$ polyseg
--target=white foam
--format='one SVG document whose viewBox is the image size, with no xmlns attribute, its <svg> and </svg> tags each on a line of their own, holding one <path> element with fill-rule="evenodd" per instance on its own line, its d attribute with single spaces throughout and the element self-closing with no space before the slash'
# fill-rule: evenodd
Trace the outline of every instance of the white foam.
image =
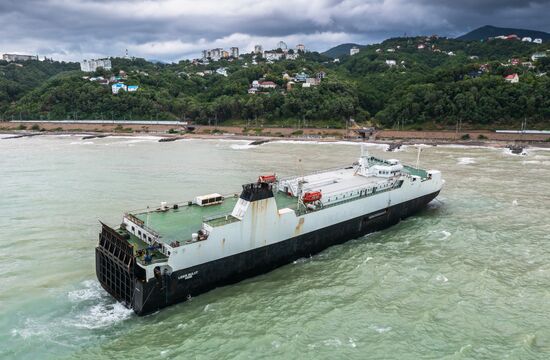
<svg viewBox="0 0 550 360">
<path fill-rule="evenodd" d="M 440 232 L 444 235 L 443 236 L 440 240 L 445 240 L 451 236 L 451 233 L 447 231 L 444 230 Z"/>
<path fill-rule="evenodd" d="M 473 159 L 475 158 L 467 157 L 460 157 L 462 158 L 458 158 L 458 165 L 465 165 L 474 164 L 477 162 Z"/>
<path fill-rule="evenodd" d="M 518 204 L 518 202 L 515 198 L 512 202 L 512 205 L 517 206 Z"/>
<path fill-rule="evenodd" d="M 333 338 L 335 339 L 330 339 L 324 340 L 322 341 L 325 346 L 335 347 L 339 347 L 343 344 L 342 343 L 338 338 Z"/>
<path fill-rule="evenodd" d="M 369 327 L 379 333 L 385 333 L 391 331 L 392 329 L 391 327 L 373 326 Z"/>
<path fill-rule="evenodd" d="M 75 142 L 71 142 L 70 145 L 87 145 L 94 144 L 94 142 L 92 141 L 73 141 Z"/>
<path fill-rule="evenodd" d="M 77 316 L 76 320 L 73 324 L 73 326 L 78 328 L 93 329 L 108 327 L 127 319 L 133 314 L 133 310 L 127 308 L 117 302 L 116 303 L 108 304 L 100 303 L 91 307 L 85 312 Z"/>
<path fill-rule="evenodd" d="M 506 148 L 503 152 L 505 155 L 518 156 L 524 156 L 528 155 L 528 154 L 527 150 L 523 149 L 522 153 L 518 154 L 514 154 L 510 149 Z"/>
<path fill-rule="evenodd" d="M 257 145 L 243 144 L 234 144 L 230 146 L 231 149 L 238 150 L 243 150 L 252 149 L 258 147 Z"/>
<path fill-rule="evenodd" d="M 84 288 L 72 291 L 70 291 L 67 295 L 71 302 L 78 302 L 99 299 L 102 297 L 102 291 L 100 286 L 98 282 L 94 280 L 87 280 L 83 282 Z"/>
<path fill-rule="evenodd" d="M 439 274 L 436 276 L 436 280 L 444 283 L 448 282 L 448 278 L 447 278 L 443 275 L 442 274 Z"/>
</svg>

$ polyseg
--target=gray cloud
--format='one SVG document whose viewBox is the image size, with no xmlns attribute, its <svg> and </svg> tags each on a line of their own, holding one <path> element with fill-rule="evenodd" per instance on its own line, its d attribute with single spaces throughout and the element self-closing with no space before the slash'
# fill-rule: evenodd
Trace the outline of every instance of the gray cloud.
<svg viewBox="0 0 550 360">
<path fill-rule="evenodd" d="M 201 48 L 239 46 L 248 52 L 255 43 L 262 43 L 268 48 L 281 39 L 292 45 L 300 42 L 317 51 L 344 42 L 370 43 L 392 36 L 407 34 L 436 34 L 453 36 L 486 24 L 550 31 L 547 15 L 550 11 L 550 0 L 519 1 L 515 0 L 462 1 L 442 0 L 277 0 L 141 0 L 2 0 L 0 7 L 0 52 L 15 52 L 36 53 L 61 59 L 77 60 L 93 56 L 121 55 L 127 47 L 133 55 L 166 60 L 174 60 L 199 54 Z"/>
</svg>

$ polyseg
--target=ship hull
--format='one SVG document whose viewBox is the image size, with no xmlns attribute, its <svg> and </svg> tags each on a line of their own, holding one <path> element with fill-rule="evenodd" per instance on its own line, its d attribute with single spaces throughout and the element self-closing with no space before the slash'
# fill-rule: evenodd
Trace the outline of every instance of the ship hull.
<svg viewBox="0 0 550 360">
<path fill-rule="evenodd" d="M 145 315 L 156 311 L 167 306 L 178 303 L 218 287 L 235 283 L 251 277 L 265 273 L 301 258 L 311 256 L 320 252 L 327 248 L 370 233 L 384 229 L 421 210 L 440 193 L 439 191 L 414 199 L 374 212 L 291 238 L 281 242 L 173 272 L 169 275 L 158 274 L 157 278 L 141 281 L 136 278 L 130 279 L 134 284 L 134 289 L 131 301 L 126 301 L 127 306 L 133 308 L 137 315 Z M 116 293 L 109 284 L 101 281 L 100 270 L 98 268 L 98 277 L 104 288 L 116 298 Z M 101 260 L 96 260 L 97 267 L 101 267 Z"/>
</svg>

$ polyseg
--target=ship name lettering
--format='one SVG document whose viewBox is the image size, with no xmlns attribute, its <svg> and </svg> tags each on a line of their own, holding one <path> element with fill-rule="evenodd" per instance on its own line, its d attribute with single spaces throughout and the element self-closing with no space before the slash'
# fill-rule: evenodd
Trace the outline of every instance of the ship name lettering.
<svg viewBox="0 0 550 360">
<path fill-rule="evenodd" d="M 184 279 L 185 280 L 191 279 L 194 275 L 198 274 L 198 270 L 195 271 L 190 273 L 189 273 L 178 276 L 178 280 Z"/>
</svg>

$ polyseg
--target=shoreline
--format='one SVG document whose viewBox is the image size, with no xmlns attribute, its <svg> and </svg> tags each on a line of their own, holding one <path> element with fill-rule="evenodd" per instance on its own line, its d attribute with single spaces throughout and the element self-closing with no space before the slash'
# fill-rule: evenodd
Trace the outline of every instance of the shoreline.
<svg viewBox="0 0 550 360">
<path fill-rule="evenodd" d="M 130 124 L 96 124 L 83 122 L 61 123 L 36 122 L 40 130 L 27 130 L 29 123 L 9 122 L 0 123 L 0 134 L 11 135 L 1 139 L 10 139 L 37 136 L 81 135 L 83 140 L 97 138 L 120 136 L 134 137 L 139 136 L 146 136 L 157 137 L 161 140 L 168 142 L 186 139 L 218 139 L 246 141 L 252 142 L 297 141 L 333 143 L 338 142 L 385 144 L 415 145 L 420 143 L 433 146 L 444 145 L 481 146 L 503 148 L 511 144 L 520 144 L 526 147 L 536 145 L 537 147 L 550 148 L 550 135 L 542 134 L 522 134 L 498 133 L 486 130 L 475 130 L 458 132 L 454 131 L 421 131 L 379 130 L 367 138 L 362 138 L 353 130 L 313 128 L 277 128 L 267 127 L 244 131 L 242 127 L 228 126 L 210 126 L 196 125 L 194 132 L 178 133 L 183 129 L 173 124 L 167 125 L 151 124 L 146 126 L 141 124 L 134 125 Z M 467 135 L 470 139 L 463 139 Z"/>
</svg>

